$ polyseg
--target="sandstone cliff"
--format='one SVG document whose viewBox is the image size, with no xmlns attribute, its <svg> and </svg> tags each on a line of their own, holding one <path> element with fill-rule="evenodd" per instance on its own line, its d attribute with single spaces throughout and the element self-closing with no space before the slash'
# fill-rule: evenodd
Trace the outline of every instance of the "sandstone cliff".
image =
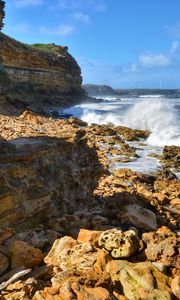
<svg viewBox="0 0 180 300">
<path fill-rule="evenodd" d="M 10 88 L 9 85 L 7 91 L 10 98 L 29 106 L 41 106 L 45 104 L 54 105 L 66 105 L 74 102 L 85 94 L 81 86 L 82 81 L 80 68 L 75 60 L 68 52 L 66 47 L 57 46 L 53 44 L 50 44 L 43 47 L 38 47 L 26 45 L 15 40 L 1 33 L 1 52 L 4 68 L 11 82 Z"/>
</svg>

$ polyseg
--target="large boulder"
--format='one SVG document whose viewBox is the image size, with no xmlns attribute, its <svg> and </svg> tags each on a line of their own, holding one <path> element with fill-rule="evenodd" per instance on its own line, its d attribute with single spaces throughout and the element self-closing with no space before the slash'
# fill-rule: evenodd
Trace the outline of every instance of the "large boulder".
<svg viewBox="0 0 180 300">
<path fill-rule="evenodd" d="M 173 266 L 177 268 L 180 268 L 180 232 L 176 233 L 172 231 L 166 227 L 162 227 L 156 232 L 154 232 L 144 233 L 142 237 L 143 241 L 146 243 L 147 247 L 145 251 L 148 260 L 157 262 L 161 262 L 167 266 Z"/>
<path fill-rule="evenodd" d="M 105 249 L 110 252 L 110 253 L 113 258 L 124 258 L 129 257 L 137 251 L 140 247 L 140 242 L 136 232 L 133 230 L 126 231 L 124 232 L 120 230 L 115 229 L 111 229 L 102 233 L 99 239 L 99 246 Z"/>
<path fill-rule="evenodd" d="M 157 270 L 155 266 L 154 266 L 149 262 L 134 263 L 134 264 L 127 261 L 114 260 L 109 262 L 106 267 L 106 271 L 109 272 L 114 283 L 118 283 L 122 286 L 124 294 L 129 300 L 138 300 L 142 299 L 151 300 L 169 300 L 173 299 L 172 291 L 170 287 L 171 281 L 167 276 Z"/>
</svg>

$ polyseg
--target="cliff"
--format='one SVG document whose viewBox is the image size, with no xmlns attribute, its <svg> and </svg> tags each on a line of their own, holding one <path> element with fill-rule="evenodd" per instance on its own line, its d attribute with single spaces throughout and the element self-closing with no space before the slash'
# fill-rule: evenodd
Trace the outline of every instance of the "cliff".
<svg viewBox="0 0 180 300">
<path fill-rule="evenodd" d="M 43 45 L 36 45 L 32 46 L 21 43 L 13 39 L 2 33 L 1 34 L 1 53 L 4 70 L 7 74 L 11 84 L 6 89 L 6 94 L 14 101 L 29 107 L 36 107 L 44 105 L 66 105 L 74 102 L 85 94 L 85 93 L 81 87 L 82 80 L 80 68 L 75 60 L 68 52 L 66 47 L 57 46 L 53 44 Z"/>
<path fill-rule="evenodd" d="M 108 95 L 106 96 L 118 95 L 118 93 L 113 89 L 112 88 L 112 87 L 105 85 L 86 84 L 84 85 L 83 86 L 84 90 L 86 91 L 89 96 L 104 96 Z"/>
</svg>

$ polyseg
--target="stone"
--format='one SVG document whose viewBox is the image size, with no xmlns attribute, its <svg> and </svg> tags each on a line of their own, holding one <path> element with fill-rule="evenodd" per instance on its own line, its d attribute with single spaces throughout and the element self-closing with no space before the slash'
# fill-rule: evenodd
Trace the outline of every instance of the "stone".
<svg viewBox="0 0 180 300">
<path fill-rule="evenodd" d="M 160 272 L 149 262 L 131 263 L 127 261 L 116 260 L 108 262 L 106 267 L 106 271 L 110 273 L 113 282 L 118 282 L 122 285 L 124 294 L 129 300 L 145 299 L 148 300 L 156 299 L 157 300 L 172 300 L 173 298 L 172 292 L 170 286 L 171 281 L 169 277 L 165 276 L 164 274 Z"/>
<path fill-rule="evenodd" d="M 131 230 L 123 232 L 120 230 L 115 229 L 111 229 L 102 233 L 99 239 L 99 246 L 105 249 L 110 252 L 110 253 L 113 258 L 120 258 L 120 257 L 124 258 L 129 257 L 137 251 L 140 247 L 140 241 L 137 234 L 134 230 Z"/>
<path fill-rule="evenodd" d="M 174 278 L 173 279 L 171 284 L 171 288 L 174 295 L 179 299 L 180 299 L 180 275 L 178 276 L 177 276 Z"/>
<path fill-rule="evenodd" d="M 153 232 L 145 233 L 142 236 L 143 241 L 145 242 L 147 247 L 145 251 L 147 258 L 151 261 L 160 262 L 167 266 L 173 266 L 177 268 L 180 268 L 180 234 L 172 231 L 166 227 L 161 227 L 157 232 Z"/>
<path fill-rule="evenodd" d="M 7 257 L 2 253 L 0 251 L 0 276 L 7 270 L 9 265 L 9 261 Z"/>
<path fill-rule="evenodd" d="M 72 248 L 77 245 L 77 241 L 70 237 L 66 236 L 64 237 L 56 240 L 53 245 L 47 256 L 44 258 L 44 262 L 49 265 L 51 265 L 55 267 L 60 266 L 61 262 L 61 254 L 63 251 L 68 253 L 70 250 Z"/>
<path fill-rule="evenodd" d="M 10 82 L 6 90 L 6 95 L 11 95 L 11 103 L 15 102 L 14 107 L 22 109 L 28 106 L 37 110 L 42 110 L 50 105 L 57 105 L 59 106 L 77 102 L 77 96 L 80 99 L 87 95 L 81 86 L 82 80 L 80 68 L 75 59 L 68 53 L 68 49 L 65 47 L 52 44 L 43 44 L 27 45 L 13 39 L 2 33 L 1 34 L 1 45 L 3 66 L 7 72 Z"/>
<path fill-rule="evenodd" d="M 43 259 L 43 254 L 41 250 L 37 248 L 35 248 L 29 245 L 25 242 L 21 241 L 13 241 L 10 245 L 9 250 L 8 252 L 11 258 L 11 264 L 12 268 L 23 266 L 26 268 L 31 268 L 37 266 L 42 263 Z"/>
<path fill-rule="evenodd" d="M 131 204 L 133 205 L 129 205 L 123 206 L 117 215 L 117 219 L 122 223 L 129 221 L 135 226 L 138 228 L 140 228 L 146 230 L 156 230 L 157 228 L 157 222 L 155 213 L 154 213 L 151 211 L 136 204 Z"/>
<path fill-rule="evenodd" d="M 102 231 L 97 231 L 82 229 L 81 228 L 78 236 L 77 239 L 78 242 L 83 243 L 89 243 L 96 244 L 94 243 L 98 242 L 98 240 L 100 236 L 102 233 Z"/>
<path fill-rule="evenodd" d="M 62 284 L 58 291 L 58 287 L 56 290 L 49 288 L 44 289 L 43 291 L 39 291 L 35 293 L 34 297 L 31 299 L 36 300 L 45 300 L 43 299 L 50 300 L 72 300 L 76 299 L 77 300 L 110 300 L 112 299 L 109 293 L 105 288 L 99 287 L 94 287 L 94 288 L 82 286 L 79 282 L 75 281 L 69 280 Z"/>
<path fill-rule="evenodd" d="M 84 244 L 79 244 L 70 249 L 69 250 L 65 249 L 59 254 L 59 266 L 63 271 L 70 270 L 75 270 L 75 269 L 79 272 L 86 273 L 92 270 L 98 256 L 98 253 L 96 249 L 89 243 L 82 243 Z"/>
</svg>

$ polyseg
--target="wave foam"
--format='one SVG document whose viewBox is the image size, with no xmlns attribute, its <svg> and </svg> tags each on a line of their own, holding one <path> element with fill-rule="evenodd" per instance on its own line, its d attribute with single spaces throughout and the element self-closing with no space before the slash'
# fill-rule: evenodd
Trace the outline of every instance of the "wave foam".
<svg viewBox="0 0 180 300">
<path fill-rule="evenodd" d="M 135 106 L 130 109 L 125 115 L 122 121 L 125 125 L 130 127 L 134 129 L 145 129 L 151 131 L 151 135 L 149 137 L 147 141 L 150 144 L 155 146 L 174 145 L 180 145 L 180 135 L 178 126 L 177 121 L 173 107 L 164 100 L 156 99 L 156 101 L 149 99 L 136 103 Z"/>
</svg>

